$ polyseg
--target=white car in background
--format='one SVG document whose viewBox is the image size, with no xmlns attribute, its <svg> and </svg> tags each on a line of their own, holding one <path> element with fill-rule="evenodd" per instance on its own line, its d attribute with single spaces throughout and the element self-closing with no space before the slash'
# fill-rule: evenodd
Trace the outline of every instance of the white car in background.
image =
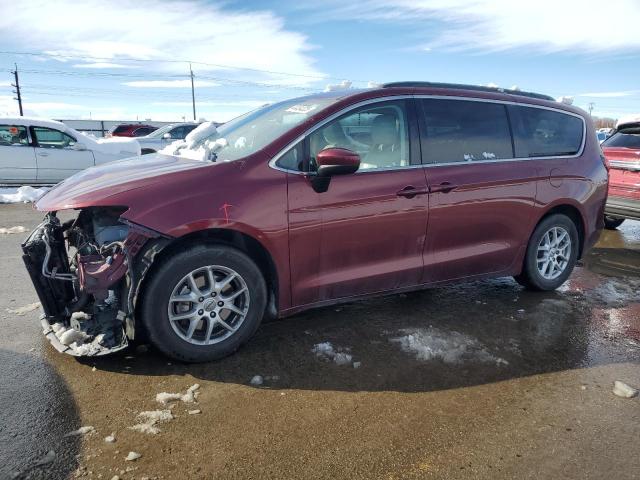
<svg viewBox="0 0 640 480">
<path fill-rule="evenodd" d="M 187 135 L 199 125 L 199 123 L 191 122 L 183 122 L 164 126 L 145 136 L 137 137 L 137 140 L 140 144 L 142 154 L 154 153 L 161 150 L 176 140 L 184 140 Z"/>
<path fill-rule="evenodd" d="M 81 133 L 59 122 L 37 118 L 21 117 L 0 117 L 0 184 L 24 185 L 29 184 L 54 184 L 86 168 L 111 161 L 140 155 L 141 149 L 136 139 L 119 137 L 100 139 Z"/>
</svg>

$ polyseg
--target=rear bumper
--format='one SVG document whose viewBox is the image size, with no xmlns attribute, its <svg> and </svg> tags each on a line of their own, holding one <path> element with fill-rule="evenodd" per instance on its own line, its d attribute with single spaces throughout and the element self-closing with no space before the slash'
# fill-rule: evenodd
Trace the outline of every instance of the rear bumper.
<svg viewBox="0 0 640 480">
<path fill-rule="evenodd" d="M 613 196 L 609 196 L 605 208 L 605 215 L 617 218 L 640 220 L 640 199 L 635 199 Z"/>
</svg>

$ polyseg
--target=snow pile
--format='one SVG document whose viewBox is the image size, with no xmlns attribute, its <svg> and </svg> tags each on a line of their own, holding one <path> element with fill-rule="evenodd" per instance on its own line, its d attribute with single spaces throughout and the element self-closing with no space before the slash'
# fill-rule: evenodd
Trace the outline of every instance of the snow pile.
<svg viewBox="0 0 640 480">
<path fill-rule="evenodd" d="M 139 432 L 153 435 L 157 434 L 161 431 L 156 425 L 159 423 L 165 423 L 170 421 L 174 418 L 170 410 L 156 410 L 152 411 L 144 411 L 139 413 L 136 418 L 141 422 L 128 428 Z"/>
<path fill-rule="evenodd" d="M 469 336 L 454 331 L 446 332 L 431 327 L 427 329 L 419 328 L 411 330 L 407 329 L 399 330 L 405 335 L 389 339 L 394 343 L 398 343 L 403 351 L 414 355 L 417 359 L 426 361 L 437 359 L 450 364 L 458 364 L 468 361 L 494 362 L 499 365 L 509 363 L 505 360 L 492 355 L 481 345 L 479 341 Z"/>
<path fill-rule="evenodd" d="M 175 393 L 170 393 L 164 392 L 156 394 L 156 401 L 161 404 L 165 405 L 171 402 L 177 401 L 181 401 L 185 403 L 195 403 L 197 397 L 199 393 L 198 390 L 201 386 L 199 384 L 195 384 L 188 388 L 185 394 Z"/>
<path fill-rule="evenodd" d="M 344 352 L 336 351 L 333 346 L 330 342 L 325 342 L 314 345 L 312 349 L 312 353 L 316 354 L 316 356 L 320 358 L 328 361 L 332 361 L 338 365 L 346 365 L 352 363 L 352 355 Z"/>
<path fill-rule="evenodd" d="M 632 387 L 621 381 L 615 381 L 614 386 L 613 393 L 617 396 L 624 398 L 632 398 L 638 395 L 638 390 Z"/>
<path fill-rule="evenodd" d="M 70 432 L 65 435 L 66 437 L 73 436 L 78 436 L 87 434 L 95 432 L 95 428 L 92 426 L 83 426 L 76 430 Z"/>
<path fill-rule="evenodd" d="M 200 409 L 196 409 L 192 410 L 188 410 L 187 414 L 188 413 L 190 415 L 197 415 L 202 413 Z"/>
<path fill-rule="evenodd" d="M 96 150 L 106 154 L 120 156 L 124 158 L 131 156 L 138 156 L 141 152 L 141 148 L 137 140 L 132 138 L 120 137 L 100 138 L 98 139 L 86 136 L 91 142 L 85 142 L 90 150 Z M 89 144 L 93 142 L 93 146 Z"/>
<path fill-rule="evenodd" d="M 86 342 L 90 337 L 85 333 L 66 326 L 60 322 L 51 325 L 51 328 L 58 339 L 62 344 L 67 346 L 79 355 L 95 355 L 107 348 L 102 345 L 105 335 L 103 334 L 96 335 L 90 342 Z M 77 312 L 73 315 L 80 314 L 87 315 L 82 312 Z"/>
<path fill-rule="evenodd" d="M 250 384 L 254 386 L 259 386 L 263 384 L 263 377 L 259 375 L 256 375 L 252 377 L 250 381 Z"/>
<path fill-rule="evenodd" d="M 348 80 L 344 80 L 339 83 L 335 84 L 327 84 L 324 90 L 324 92 L 331 92 L 350 89 L 352 85 L 352 82 Z"/>
<path fill-rule="evenodd" d="M 560 103 L 568 105 L 572 105 L 574 101 L 574 97 L 570 96 L 561 96 L 556 99 L 557 102 Z"/>
<path fill-rule="evenodd" d="M 141 454 L 136 452 L 130 451 L 126 458 L 124 459 L 127 461 L 134 461 L 142 457 L 142 455 Z"/>
<path fill-rule="evenodd" d="M 13 226 L 15 227 L 4 228 L 0 228 L 0 234 L 12 234 L 23 233 L 27 231 L 27 229 L 23 226 Z"/>
<path fill-rule="evenodd" d="M 25 306 L 16 308 L 17 309 L 6 309 L 7 312 L 11 314 L 19 315 L 20 316 L 24 316 L 24 315 L 41 307 L 40 302 L 34 302 L 36 303 L 29 304 Z"/>
<path fill-rule="evenodd" d="M 34 202 L 50 189 L 45 187 L 39 188 L 34 188 L 30 186 L 22 186 L 17 188 L 0 188 L 0 203 L 25 203 Z"/>
<path fill-rule="evenodd" d="M 105 443 L 114 443 L 116 442 L 115 433 L 112 433 L 104 438 Z"/>
</svg>

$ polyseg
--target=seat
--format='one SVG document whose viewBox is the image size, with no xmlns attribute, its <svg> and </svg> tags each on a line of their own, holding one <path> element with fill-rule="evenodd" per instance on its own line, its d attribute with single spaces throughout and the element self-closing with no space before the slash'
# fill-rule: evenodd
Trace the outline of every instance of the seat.
<svg viewBox="0 0 640 480">
<path fill-rule="evenodd" d="M 369 152 L 364 159 L 364 163 L 370 168 L 381 168 L 401 165 L 401 156 L 397 126 L 397 120 L 395 115 L 383 114 L 374 118 L 371 128 L 371 136 L 372 144 Z"/>
</svg>

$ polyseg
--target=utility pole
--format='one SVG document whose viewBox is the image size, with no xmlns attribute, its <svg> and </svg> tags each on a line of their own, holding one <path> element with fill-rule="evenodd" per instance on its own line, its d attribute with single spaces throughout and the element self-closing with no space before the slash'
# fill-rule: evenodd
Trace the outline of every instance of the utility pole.
<svg viewBox="0 0 640 480">
<path fill-rule="evenodd" d="M 18 72 L 17 64 L 13 64 L 15 65 L 15 69 L 12 73 L 14 74 L 15 84 L 11 84 L 16 90 L 12 92 L 18 96 L 13 98 L 18 101 L 20 116 L 23 116 L 23 111 L 21 95 Z"/>
<path fill-rule="evenodd" d="M 595 106 L 595 103 L 593 102 L 589 102 L 588 105 L 589 115 L 591 116 L 593 110 Z"/>
<path fill-rule="evenodd" d="M 191 63 L 189 63 L 190 71 L 191 86 L 192 100 L 193 116 L 193 120 L 196 121 L 196 110 L 195 101 L 194 80 L 194 75 L 192 69 Z"/>
</svg>

